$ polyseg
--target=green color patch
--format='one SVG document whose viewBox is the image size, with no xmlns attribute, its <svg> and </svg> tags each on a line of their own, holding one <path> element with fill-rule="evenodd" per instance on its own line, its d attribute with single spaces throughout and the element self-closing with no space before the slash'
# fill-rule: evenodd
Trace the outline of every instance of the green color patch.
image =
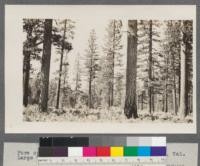
<svg viewBox="0 0 200 166">
<path fill-rule="evenodd" d="M 127 146 L 129 147 L 124 147 L 124 156 L 138 156 L 138 147 L 132 146 Z"/>
</svg>

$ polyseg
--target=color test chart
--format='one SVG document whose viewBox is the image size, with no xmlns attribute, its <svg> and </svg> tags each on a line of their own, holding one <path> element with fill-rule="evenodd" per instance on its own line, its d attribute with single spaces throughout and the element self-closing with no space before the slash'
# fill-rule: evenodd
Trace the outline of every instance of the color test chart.
<svg viewBox="0 0 200 166">
<path fill-rule="evenodd" d="M 115 145 L 107 145 L 102 142 L 97 146 L 90 143 L 89 138 L 77 138 L 79 137 L 73 138 L 66 138 L 44 138 L 40 139 L 40 143 L 38 161 L 38 166 L 44 166 L 51 165 L 49 166 L 66 165 L 102 165 L 100 164 L 107 165 L 127 165 L 127 166 L 136 164 L 140 164 L 141 166 L 148 165 L 164 165 L 166 160 L 166 150 L 167 152 L 166 143 L 166 137 L 125 137 L 126 140 L 123 146 L 120 142 L 118 147 L 115 143 Z"/>
</svg>

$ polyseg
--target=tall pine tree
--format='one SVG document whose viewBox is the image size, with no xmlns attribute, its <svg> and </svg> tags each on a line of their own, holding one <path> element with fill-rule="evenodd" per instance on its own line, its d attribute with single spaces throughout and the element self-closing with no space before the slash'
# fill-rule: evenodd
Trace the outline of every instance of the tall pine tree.
<svg viewBox="0 0 200 166">
<path fill-rule="evenodd" d="M 30 94 L 29 92 L 30 90 L 29 85 L 31 66 L 31 60 L 39 60 L 41 59 L 40 55 L 39 55 L 42 50 L 39 46 L 43 43 L 43 20 L 35 19 L 23 19 L 23 30 L 26 34 L 26 39 L 24 43 L 23 44 L 23 53 L 24 57 L 23 62 L 23 105 L 26 107 L 28 104 L 28 99 Z"/>
<path fill-rule="evenodd" d="M 59 108 L 60 100 L 61 81 L 62 77 L 63 70 L 63 66 L 65 66 L 66 68 L 66 63 L 63 63 L 64 54 L 65 52 L 69 52 L 72 48 L 72 47 L 71 43 L 68 42 L 69 38 L 73 38 L 74 31 L 73 33 L 74 24 L 73 26 L 74 23 L 70 20 L 65 19 L 59 23 L 61 27 L 60 31 L 64 32 L 63 33 L 61 38 L 60 36 L 60 40 L 56 43 L 55 44 L 57 47 L 58 53 L 60 54 L 60 58 L 59 73 L 58 82 L 57 95 L 56 106 L 57 110 Z"/>
<path fill-rule="evenodd" d="M 85 59 L 85 64 L 88 80 L 88 104 L 89 108 L 93 108 L 94 107 L 94 103 L 93 99 L 95 90 L 95 86 L 94 82 L 96 78 L 97 72 L 98 70 L 99 72 L 99 58 L 97 50 L 97 42 L 96 33 L 94 29 L 92 29 L 90 33 L 90 35 L 88 41 L 88 49 L 86 50 Z"/>
<path fill-rule="evenodd" d="M 113 106 L 114 104 L 114 99 L 115 93 L 114 95 L 115 89 L 115 85 L 116 81 L 119 81 L 117 84 L 119 85 L 121 80 L 120 79 L 120 77 L 122 77 L 121 73 L 120 73 L 118 68 L 122 65 L 121 62 L 122 55 L 121 53 L 122 45 L 121 41 L 122 37 L 122 30 L 121 32 L 122 25 L 122 21 L 120 20 L 111 20 L 109 23 L 107 28 L 106 29 L 107 35 L 106 33 L 105 40 L 105 45 L 103 49 L 103 50 L 106 55 L 106 62 L 105 60 L 106 66 L 106 73 L 104 73 L 105 78 L 107 81 L 107 86 L 108 104 L 109 106 Z M 117 90 L 116 93 L 118 93 Z"/>
<path fill-rule="evenodd" d="M 181 55 L 181 85 L 180 100 L 180 104 L 179 111 L 180 109 L 180 114 L 182 118 L 186 117 L 189 113 L 189 80 L 191 71 L 190 70 L 190 66 L 192 66 L 192 54 L 193 34 L 193 22 L 190 20 L 186 20 L 182 21 L 182 36 Z"/>
<path fill-rule="evenodd" d="M 48 108 L 48 100 L 49 82 L 49 78 L 50 66 L 51 54 L 52 36 L 52 19 L 45 19 L 44 26 L 44 38 L 43 51 L 42 58 L 41 75 L 41 101 L 40 105 L 41 111 L 46 112 Z"/>
<path fill-rule="evenodd" d="M 137 103 L 136 90 L 136 86 L 137 68 L 137 27 L 137 20 L 129 20 L 128 23 L 128 29 L 127 48 L 127 61 L 126 80 L 126 92 L 125 103 L 124 112 L 127 118 L 138 118 L 137 109 Z"/>
</svg>

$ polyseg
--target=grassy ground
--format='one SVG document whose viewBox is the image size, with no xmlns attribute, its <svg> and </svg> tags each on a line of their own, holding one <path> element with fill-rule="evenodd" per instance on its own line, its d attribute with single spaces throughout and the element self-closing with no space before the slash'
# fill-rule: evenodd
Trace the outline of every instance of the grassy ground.
<svg viewBox="0 0 200 166">
<path fill-rule="evenodd" d="M 38 107 L 37 105 L 31 105 L 24 109 L 23 115 L 24 121 L 28 121 L 33 122 L 37 121 L 40 122 L 51 122 L 55 121 L 62 122 L 113 122 L 122 123 L 126 122 L 130 123 L 143 122 L 153 122 L 180 123 L 192 123 L 193 121 L 192 115 L 189 116 L 182 120 L 177 116 L 170 113 L 159 112 L 157 111 L 150 115 L 147 110 L 142 110 L 144 111 L 138 110 L 138 112 L 139 118 L 135 119 L 127 119 L 124 114 L 122 108 L 119 108 L 113 107 L 109 109 L 88 109 L 87 107 L 79 108 L 69 108 L 59 109 L 49 108 L 48 112 L 41 112 Z"/>
</svg>

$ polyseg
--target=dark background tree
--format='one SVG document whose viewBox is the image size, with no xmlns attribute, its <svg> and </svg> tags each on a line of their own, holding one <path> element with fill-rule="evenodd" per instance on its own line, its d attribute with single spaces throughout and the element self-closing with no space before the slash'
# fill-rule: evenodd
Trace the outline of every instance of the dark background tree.
<svg viewBox="0 0 200 166">
<path fill-rule="evenodd" d="M 39 46 L 43 41 L 43 20 L 35 19 L 24 19 L 23 22 L 23 30 L 26 34 L 26 39 L 24 43 L 23 44 L 23 53 L 24 57 L 23 62 L 23 104 L 25 107 L 27 106 L 29 101 L 28 100 L 31 94 L 31 89 L 29 88 L 30 72 L 32 70 L 31 67 L 31 60 L 39 60 L 41 59 L 40 55 L 39 55 L 42 50 Z"/>
<path fill-rule="evenodd" d="M 191 60 L 192 52 L 192 44 L 193 39 L 192 35 L 193 31 L 193 25 L 192 27 L 193 22 L 190 20 L 184 20 L 182 23 L 182 43 L 181 62 L 181 83 L 180 102 L 180 114 L 182 118 L 186 117 L 189 113 L 189 78 L 191 73 L 190 68 L 191 63 L 192 65 L 192 58 Z"/>
</svg>

